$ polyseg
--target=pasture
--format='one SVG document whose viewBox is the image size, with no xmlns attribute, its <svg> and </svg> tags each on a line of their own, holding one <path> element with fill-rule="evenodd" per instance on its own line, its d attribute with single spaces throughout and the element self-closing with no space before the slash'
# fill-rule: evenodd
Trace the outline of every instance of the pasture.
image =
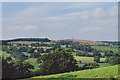
<svg viewBox="0 0 120 80">
<path fill-rule="evenodd" d="M 118 51 L 118 46 L 112 45 L 110 46 L 91 46 L 91 47 L 100 51 L 110 51 L 110 50 L 114 52 L 115 53 L 119 52 Z"/>
<path fill-rule="evenodd" d="M 82 63 L 85 63 L 94 62 L 94 57 L 88 57 L 78 56 L 74 56 L 74 58 L 78 61 L 82 61 Z M 103 62 L 104 62 L 106 58 L 100 58 L 100 61 Z"/>
<path fill-rule="evenodd" d="M 27 59 L 27 62 L 32 63 L 36 63 L 37 58 L 31 58 Z"/>
</svg>

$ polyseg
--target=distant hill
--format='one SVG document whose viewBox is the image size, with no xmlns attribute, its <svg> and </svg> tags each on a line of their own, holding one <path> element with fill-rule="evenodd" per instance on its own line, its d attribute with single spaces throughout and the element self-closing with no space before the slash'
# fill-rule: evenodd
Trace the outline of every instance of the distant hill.
<svg viewBox="0 0 120 80">
<path fill-rule="evenodd" d="M 85 45 L 108 45 L 108 43 L 95 41 L 86 40 L 82 40 L 72 39 L 67 39 L 63 40 L 52 40 L 50 41 L 61 42 L 61 41 L 70 42 L 77 43 Z"/>
<path fill-rule="evenodd" d="M 7 40 L 3 40 L 1 41 L 6 42 L 19 41 L 35 41 L 44 42 L 48 42 L 52 41 L 47 38 L 16 38 L 18 39 Z"/>
<path fill-rule="evenodd" d="M 86 45 L 111 45 L 109 43 L 104 41 L 105 42 L 100 41 L 102 42 L 98 41 L 97 41 L 83 40 L 71 39 L 57 40 L 51 40 L 47 38 L 16 38 L 18 39 L 6 40 L 2 40 L 3 43 L 9 42 L 22 41 L 32 41 L 45 42 L 64 42 L 62 41 L 67 42 L 76 43 Z"/>
</svg>

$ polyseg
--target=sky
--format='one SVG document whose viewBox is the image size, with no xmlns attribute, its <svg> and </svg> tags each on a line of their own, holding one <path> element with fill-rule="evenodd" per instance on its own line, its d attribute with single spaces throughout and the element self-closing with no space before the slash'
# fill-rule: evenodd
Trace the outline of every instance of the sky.
<svg viewBox="0 0 120 80">
<path fill-rule="evenodd" d="M 116 41 L 118 38 L 118 3 L 116 2 L 3 2 L 2 5 L 2 39 L 7 39 L 22 38 L 26 37 L 31 38 L 29 37 L 36 38 L 48 38 L 53 40 L 68 39 L 72 39 L 72 36 L 76 39 L 84 40 L 103 41 L 107 40 L 112 41 Z"/>
</svg>

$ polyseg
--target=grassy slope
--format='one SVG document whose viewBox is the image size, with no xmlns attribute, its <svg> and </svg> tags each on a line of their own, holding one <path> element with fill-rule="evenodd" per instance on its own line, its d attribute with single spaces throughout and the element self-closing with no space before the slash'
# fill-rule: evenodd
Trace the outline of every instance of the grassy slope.
<svg viewBox="0 0 120 80">
<path fill-rule="evenodd" d="M 91 69 L 79 71 L 72 72 L 68 73 L 64 73 L 52 75 L 44 76 L 39 76 L 26 79 L 23 80 L 27 80 L 35 78 L 68 78 L 72 77 L 77 78 L 110 78 L 115 77 L 118 73 L 118 65 L 116 65 L 114 66 L 105 67 L 101 68 Z"/>
</svg>

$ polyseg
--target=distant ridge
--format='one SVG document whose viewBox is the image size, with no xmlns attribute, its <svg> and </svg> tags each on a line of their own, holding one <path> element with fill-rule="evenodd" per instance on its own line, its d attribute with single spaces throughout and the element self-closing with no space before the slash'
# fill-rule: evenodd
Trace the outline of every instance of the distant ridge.
<svg viewBox="0 0 120 80">
<path fill-rule="evenodd" d="M 100 41 L 96 41 L 84 40 L 71 39 L 57 40 L 51 40 L 47 38 L 19 38 L 15 39 L 7 40 L 2 40 L 2 42 L 9 42 L 22 41 L 32 41 L 45 42 L 59 42 L 63 41 L 68 42 L 81 44 L 86 45 L 109 45 L 109 43 Z"/>
<path fill-rule="evenodd" d="M 46 42 L 50 42 L 51 40 L 47 38 L 17 38 L 17 39 L 5 40 L 1 40 L 4 41 L 8 42 L 17 41 L 33 41 Z"/>
<path fill-rule="evenodd" d="M 64 41 L 76 43 L 86 45 L 108 45 L 108 43 L 95 41 L 86 40 L 82 40 L 72 39 L 65 39 L 63 40 L 50 40 L 52 41 L 59 42 Z"/>
</svg>

